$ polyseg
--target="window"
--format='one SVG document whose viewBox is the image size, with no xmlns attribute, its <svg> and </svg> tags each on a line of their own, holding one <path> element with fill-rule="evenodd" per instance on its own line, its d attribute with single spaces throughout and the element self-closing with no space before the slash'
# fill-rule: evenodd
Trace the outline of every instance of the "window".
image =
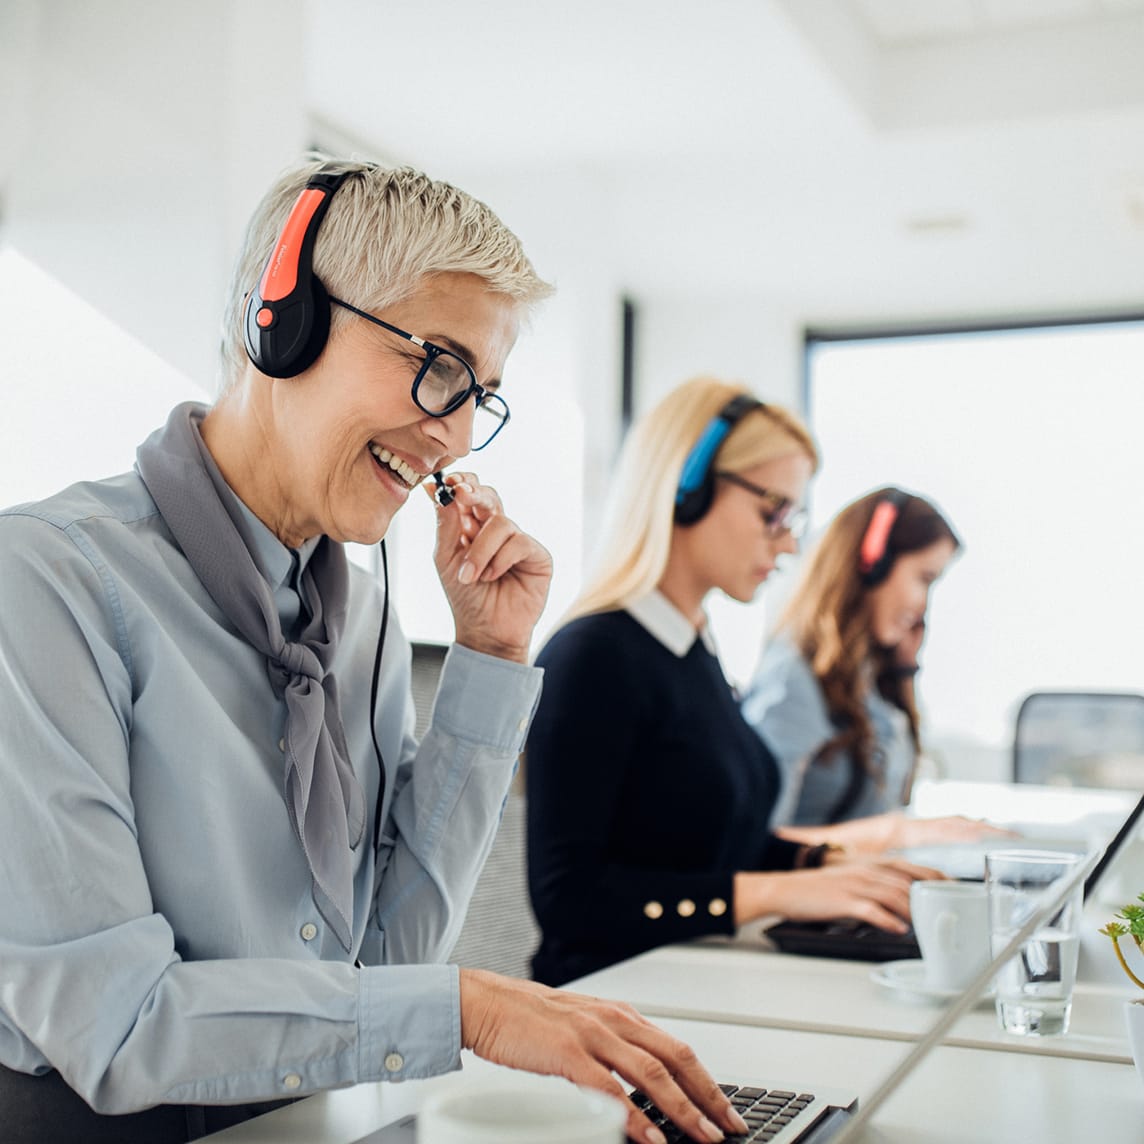
<svg viewBox="0 0 1144 1144">
<path fill-rule="evenodd" d="M 1140 581 L 1144 544 L 1137 503 L 1144 487 L 1144 320 L 1014 329 L 859 338 L 808 336 L 808 409 L 825 463 L 813 487 L 812 531 L 820 530 L 841 505 L 876 486 L 897 483 L 938 503 L 966 545 L 934 592 L 919 688 L 931 750 L 946 760 L 951 778 L 1005 777 L 1016 705 L 1028 690 L 1048 688 L 1144 689 L 1144 593 Z"/>
</svg>

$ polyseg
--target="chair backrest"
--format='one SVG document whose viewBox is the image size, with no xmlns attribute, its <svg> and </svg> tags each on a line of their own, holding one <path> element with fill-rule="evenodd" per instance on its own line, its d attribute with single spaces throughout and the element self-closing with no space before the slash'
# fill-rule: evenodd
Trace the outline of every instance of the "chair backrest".
<svg viewBox="0 0 1144 1144">
<path fill-rule="evenodd" d="M 531 978 L 531 958 L 539 943 L 540 931 L 531 909 L 527 883 L 526 852 L 526 804 L 519 773 L 507 800 L 500 825 L 484 869 L 478 880 L 464 924 L 450 961 L 463 967 L 485 969 L 519 978 Z"/>
<path fill-rule="evenodd" d="M 1013 781 L 1079 786 L 1144 789 L 1144 694 L 1127 692 L 1065 691 L 1044 691 L 1027 694 L 1017 711 L 1013 748 Z"/>
<path fill-rule="evenodd" d="M 440 673 L 450 646 L 434 643 L 411 641 L 412 657 L 411 663 L 412 673 L 411 685 L 416 711 L 416 738 L 420 741 L 428 727 L 437 690 Z"/>
<path fill-rule="evenodd" d="M 449 961 L 468 968 L 481 968 L 520 978 L 531 977 L 531 957 L 539 943 L 539 930 L 529 903 L 526 868 L 526 814 L 522 767 L 513 783 L 491 851 L 476 886 L 459 938 Z M 412 689 L 416 712 L 416 738 L 422 738 L 428 726 L 448 645 L 412 641 Z"/>
</svg>

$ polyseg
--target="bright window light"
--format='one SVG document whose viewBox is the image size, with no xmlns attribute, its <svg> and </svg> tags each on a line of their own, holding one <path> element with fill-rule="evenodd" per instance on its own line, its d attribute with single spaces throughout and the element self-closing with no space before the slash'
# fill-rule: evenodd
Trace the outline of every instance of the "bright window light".
<svg viewBox="0 0 1144 1144">
<path fill-rule="evenodd" d="M 136 446 L 164 421 L 173 405 L 185 400 L 208 400 L 206 392 L 13 248 L 0 248 L 0 309 L 5 314 L 4 337 L 0 341 L 0 373 L 5 379 L 5 412 L 0 421 L 0 504 L 7 505 L 42 498 L 78 481 L 97 479 L 127 471 L 134 463 Z"/>
<path fill-rule="evenodd" d="M 1140 642 L 1144 613 L 1140 581 L 1144 544 L 1136 502 L 1144 485 L 1144 452 L 1139 445 L 1144 419 L 1144 321 L 928 336 L 810 343 L 810 419 L 825 461 L 813 488 L 812 522 L 817 532 L 844 503 L 875 487 L 895 483 L 935 500 L 964 540 L 964 550 L 933 591 L 920 687 L 928 743 L 954 778 L 1006 778 L 1015 711 L 1022 695 L 1036 689 L 1144 690 Z"/>
</svg>

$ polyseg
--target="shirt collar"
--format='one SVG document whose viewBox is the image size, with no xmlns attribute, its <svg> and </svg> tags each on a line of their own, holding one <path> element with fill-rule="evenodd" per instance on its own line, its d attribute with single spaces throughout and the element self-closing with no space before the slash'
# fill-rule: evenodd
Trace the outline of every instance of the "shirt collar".
<svg viewBox="0 0 1144 1144">
<path fill-rule="evenodd" d="M 657 589 L 627 604 L 625 610 L 659 642 L 677 657 L 682 658 L 687 655 L 698 637 L 713 656 L 717 653 L 705 619 L 703 627 L 698 631 L 690 621 Z"/>
</svg>

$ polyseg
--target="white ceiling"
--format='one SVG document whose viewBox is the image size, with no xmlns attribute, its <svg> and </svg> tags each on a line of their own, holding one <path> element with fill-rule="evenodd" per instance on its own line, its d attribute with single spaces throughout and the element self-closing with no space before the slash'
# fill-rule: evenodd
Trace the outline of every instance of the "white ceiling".
<svg viewBox="0 0 1144 1144">
<path fill-rule="evenodd" d="M 313 111 L 386 157 L 411 162 L 449 178 L 560 176 L 599 188 L 583 218 L 554 202 L 567 227 L 592 225 L 606 231 L 620 282 L 638 296 L 743 293 L 778 299 L 811 319 L 1144 309 L 1144 0 L 582 0 L 574 6 L 549 0 L 423 0 L 407 4 L 359 0 L 324 0 L 311 6 L 306 87 Z"/>
<path fill-rule="evenodd" d="M 954 36 L 988 36 L 1003 30 L 1017 30 L 1097 23 L 1106 18 L 1144 11 L 1144 0 L 848 0 L 854 14 L 880 43 L 897 45 L 945 41 Z"/>
</svg>

